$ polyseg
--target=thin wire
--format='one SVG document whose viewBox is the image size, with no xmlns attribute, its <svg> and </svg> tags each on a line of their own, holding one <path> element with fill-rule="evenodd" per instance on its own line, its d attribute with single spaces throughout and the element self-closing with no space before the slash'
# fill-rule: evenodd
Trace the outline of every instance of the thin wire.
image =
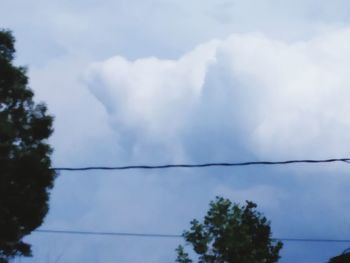
<svg viewBox="0 0 350 263">
<path fill-rule="evenodd" d="M 105 236 L 118 236 L 139 237 L 146 237 L 165 238 L 179 238 L 183 237 L 181 235 L 169 234 L 154 234 L 138 233 L 118 232 L 104 232 L 88 231 L 84 231 L 64 230 L 55 230 L 42 229 L 38 230 L 34 231 L 40 233 L 61 234 L 80 235 L 84 235 Z"/>
<path fill-rule="evenodd" d="M 328 243 L 350 243 L 350 239 L 318 239 L 300 238 L 274 238 L 271 240 L 277 241 L 279 240 L 287 242 L 311 242 Z"/>
<path fill-rule="evenodd" d="M 161 238 L 182 238 L 182 235 L 170 234 L 145 233 L 140 233 L 118 232 L 107 232 L 85 231 L 63 230 L 38 229 L 34 231 L 39 233 L 56 234 L 62 234 L 77 235 L 100 236 L 117 236 L 136 237 L 140 237 Z M 272 241 L 279 241 L 277 240 L 288 242 L 307 242 L 338 243 L 350 243 L 350 238 L 349 240 L 345 239 L 322 239 L 302 238 L 273 238 Z"/>
<path fill-rule="evenodd" d="M 143 169 L 157 169 L 180 168 L 193 168 L 216 167 L 220 166 L 225 167 L 240 166 L 263 165 L 281 165 L 301 163 L 328 163 L 339 162 L 350 163 L 350 158 L 334 158 L 336 159 L 313 160 L 309 159 L 299 160 L 275 161 L 262 161 L 240 162 L 226 162 L 214 163 L 192 164 L 176 164 L 154 165 L 142 165 L 120 166 L 100 166 L 80 167 L 76 168 L 68 167 L 62 167 L 52 168 L 53 170 L 58 171 L 78 171 L 101 170 L 120 170 Z"/>
</svg>

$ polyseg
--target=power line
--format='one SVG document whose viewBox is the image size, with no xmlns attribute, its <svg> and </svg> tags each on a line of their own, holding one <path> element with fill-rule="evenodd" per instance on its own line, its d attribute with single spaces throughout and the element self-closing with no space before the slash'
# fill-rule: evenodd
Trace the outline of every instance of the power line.
<svg viewBox="0 0 350 263">
<path fill-rule="evenodd" d="M 59 234 L 80 235 L 104 236 L 117 236 L 138 237 L 144 237 L 165 238 L 178 238 L 182 237 L 181 235 L 169 234 L 156 234 L 138 233 L 118 232 L 104 232 L 88 231 L 84 231 L 64 230 L 55 230 L 41 229 L 39 230 L 35 230 L 35 232 L 42 233 Z"/>
<path fill-rule="evenodd" d="M 320 163 L 330 163 L 339 162 L 350 163 L 350 158 L 336 158 L 334 159 L 315 160 L 309 159 L 297 160 L 275 161 L 261 161 L 239 162 L 216 162 L 212 163 L 192 164 L 176 164 L 154 165 L 141 165 L 119 166 L 95 166 L 72 168 L 74 167 L 62 167 L 52 168 L 53 170 L 58 171 L 78 171 L 101 170 L 120 170 L 143 169 L 158 169 L 181 168 L 193 168 L 216 167 L 226 167 L 241 166 L 264 165 L 282 165 L 302 163 L 307 163 L 311 164 Z"/>
<path fill-rule="evenodd" d="M 304 242 L 321 243 L 350 243 L 350 239 L 319 239 L 301 238 L 273 238 L 273 240 L 279 240 L 287 242 Z"/>
<path fill-rule="evenodd" d="M 34 231 L 38 233 L 55 234 L 60 234 L 77 235 L 100 236 L 118 236 L 133 237 L 166 238 L 182 238 L 182 235 L 170 234 L 145 233 L 141 233 L 119 232 L 106 232 L 86 231 L 63 230 L 38 229 Z M 276 241 L 279 240 L 287 242 L 304 242 L 325 243 L 350 243 L 350 239 L 323 239 L 301 238 L 272 238 Z"/>
</svg>

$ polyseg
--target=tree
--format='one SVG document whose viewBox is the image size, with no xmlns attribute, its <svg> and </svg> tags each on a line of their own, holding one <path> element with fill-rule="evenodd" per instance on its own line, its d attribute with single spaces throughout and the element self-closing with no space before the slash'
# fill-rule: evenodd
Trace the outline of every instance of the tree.
<svg viewBox="0 0 350 263">
<path fill-rule="evenodd" d="M 215 201 L 210 202 L 210 208 L 202 223 L 195 219 L 191 223 L 191 230 L 185 231 L 183 235 L 188 244 L 192 245 L 194 250 L 198 255 L 199 263 L 270 263 L 277 262 L 280 257 L 279 252 L 283 245 L 280 241 L 272 241 L 271 234 L 270 224 L 264 216 L 254 209 L 258 206 L 252 202 L 247 201 L 245 206 L 240 206 L 237 204 L 232 204 L 230 200 L 218 196 Z M 185 263 L 194 262 L 189 258 L 189 254 L 184 251 L 184 247 L 180 245 L 177 249 L 177 258 L 176 262 Z"/>
<path fill-rule="evenodd" d="M 350 262 L 350 252 L 346 252 L 348 253 L 344 253 L 341 255 L 337 256 L 330 259 L 329 263 L 346 263 Z"/>
<path fill-rule="evenodd" d="M 15 52 L 14 39 L 11 32 L 6 30 L 0 30 L 0 262 L 6 262 L 16 256 L 31 256 L 31 245 L 23 242 L 23 238 L 41 225 L 48 210 L 49 191 L 52 187 L 56 173 L 51 168 L 51 161 L 50 157 L 52 150 L 46 140 L 51 135 L 53 118 L 46 113 L 47 109 L 43 103 L 37 104 L 33 101 L 33 92 L 28 86 L 28 81 L 25 68 L 14 66 L 13 61 Z"/>
</svg>

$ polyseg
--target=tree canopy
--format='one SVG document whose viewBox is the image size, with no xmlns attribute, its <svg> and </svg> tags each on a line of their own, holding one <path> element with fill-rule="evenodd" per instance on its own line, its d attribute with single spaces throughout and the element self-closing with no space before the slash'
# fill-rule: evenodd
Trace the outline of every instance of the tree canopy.
<svg viewBox="0 0 350 263">
<path fill-rule="evenodd" d="M 346 252 L 348 253 L 345 253 L 341 255 L 331 258 L 329 262 L 327 263 L 349 263 L 350 261 L 350 252 Z"/>
<path fill-rule="evenodd" d="M 15 40 L 11 32 L 7 30 L 0 30 L 0 262 L 6 262 L 11 258 L 17 256 L 31 256 L 31 245 L 23 242 L 23 238 L 41 225 L 48 210 L 49 191 L 52 187 L 55 176 L 55 171 L 51 169 L 51 161 L 50 157 L 52 150 L 47 141 L 52 132 L 52 126 L 53 118 L 47 114 L 47 108 L 43 103 L 36 104 L 33 100 L 33 92 L 28 86 L 28 80 L 25 67 L 16 67 L 13 63 L 15 52 Z"/>
<path fill-rule="evenodd" d="M 277 262 L 280 257 L 279 252 L 283 245 L 280 241 L 272 241 L 270 224 L 266 218 L 254 209 L 258 206 L 255 203 L 247 201 L 246 205 L 240 206 L 237 204 L 232 204 L 230 200 L 218 196 L 215 201 L 210 202 L 210 208 L 202 223 L 195 219 L 191 223 L 191 227 L 189 231 L 185 231 L 183 235 L 188 244 L 193 247 L 194 252 L 198 254 L 198 262 L 203 263 L 272 263 Z M 185 263 L 194 262 L 185 251 L 183 246 L 180 246 L 176 249 L 177 253 L 177 258 L 176 262 Z"/>
</svg>

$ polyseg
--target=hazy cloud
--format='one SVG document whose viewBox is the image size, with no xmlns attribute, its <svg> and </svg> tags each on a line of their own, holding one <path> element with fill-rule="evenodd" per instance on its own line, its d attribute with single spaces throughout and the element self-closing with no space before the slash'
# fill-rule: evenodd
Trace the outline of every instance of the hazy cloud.
<svg viewBox="0 0 350 263">
<path fill-rule="evenodd" d="M 350 51 L 346 44 L 350 38 L 350 29 L 344 28 L 326 33 L 307 41 L 289 43 L 268 38 L 260 34 L 250 34 L 234 35 L 222 41 L 214 41 L 200 46 L 177 60 L 162 60 L 154 58 L 148 58 L 131 61 L 119 56 L 91 66 L 86 77 L 90 90 L 105 107 L 112 127 L 117 132 L 135 135 L 134 146 L 139 147 L 144 143 L 148 145 L 152 142 L 176 144 L 181 147 L 183 154 L 188 155 L 188 148 L 202 146 L 188 143 L 193 138 L 209 138 L 206 142 L 200 139 L 198 143 L 208 146 L 213 157 L 222 151 L 222 145 L 231 142 L 230 146 L 242 144 L 245 149 L 260 158 L 279 158 L 312 156 L 316 158 L 347 155 L 349 151 L 346 142 L 350 140 L 348 132 L 350 121 L 348 114 L 350 107 L 347 101 L 348 94 Z"/>
</svg>

